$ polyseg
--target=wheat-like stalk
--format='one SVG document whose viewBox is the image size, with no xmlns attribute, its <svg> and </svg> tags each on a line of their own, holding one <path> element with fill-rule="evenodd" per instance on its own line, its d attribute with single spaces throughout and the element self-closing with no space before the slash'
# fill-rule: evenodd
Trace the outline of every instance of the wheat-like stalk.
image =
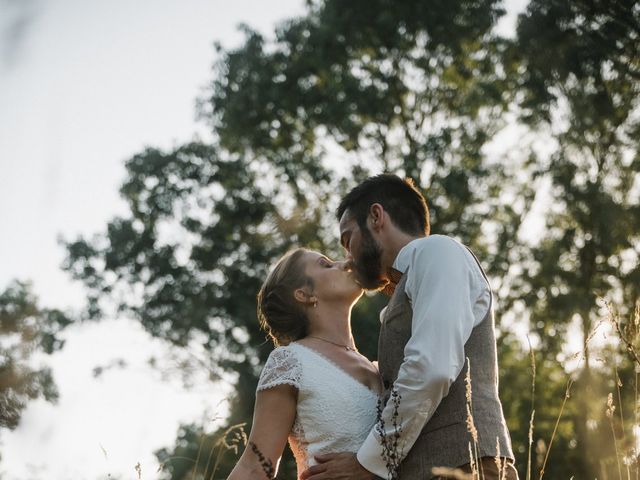
<svg viewBox="0 0 640 480">
<path fill-rule="evenodd" d="M 205 439 L 205 434 L 203 431 L 201 435 L 200 434 L 200 439 L 199 446 L 194 466 L 192 472 L 192 480 L 195 480 L 196 475 L 201 453 Z"/>
<path fill-rule="evenodd" d="M 244 432 L 244 427 L 247 423 L 241 423 L 229 427 L 221 436 L 211 449 L 214 450 L 219 448 L 211 475 L 211 479 L 217 470 L 223 455 L 225 452 L 230 450 L 237 454 L 239 444 L 242 439 L 246 446 L 246 435 Z M 233 435 L 230 441 L 227 440 L 232 433 Z"/>
<path fill-rule="evenodd" d="M 433 474 L 439 477 L 452 479 L 457 480 L 474 480 L 474 476 L 463 471 L 459 469 L 453 469 L 445 467 L 435 467 L 431 470 Z"/>
<path fill-rule="evenodd" d="M 619 474 L 620 480 L 622 480 L 622 472 L 620 464 L 618 447 L 617 442 L 617 438 L 614 427 L 613 422 L 614 413 L 616 409 L 615 405 L 613 403 L 613 397 L 612 393 L 609 393 L 607 399 L 607 406 L 606 415 L 609 420 L 612 432 L 614 443 L 616 458 Z"/>
<path fill-rule="evenodd" d="M 619 337 L 625 345 L 627 351 L 636 365 L 640 367 L 640 356 L 636 350 L 633 342 L 634 338 L 633 337 L 638 335 L 640 327 L 640 300 L 636 305 L 633 320 L 628 323 L 626 331 L 627 330 L 628 335 L 622 330 L 618 316 L 614 308 L 609 302 L 605 301 L 605 305 L 609 313 L 608 321 L 614 326 Z"/>
<path fill-rule="evenodd" d="M 385 427 L 385 422 L 383 416 L 383 408 L 381 399 L 378 400 L 376 408 L 377 422 L 376 420 L 375 431 L 379 434 L 382 450 L 382 458 L 385 462 L 387 469 L 389 479 L 394 480 L 398 478 L 401 462 L 404 457 L 404 448 L 400 443 L 400 438 L 403 432 L 402 425 L 402 419 L 399 415 L 399 410 L 401 399 L 401 395 L 395 387 L 391 391 L 389 402 L 393 407 L 391 418 L 393 434 L 388 438 Z"/>
<path fill-rule="evenodd" d="M 640 371 L 640 365 L 635 365 L 635 372 L 634 399 L 635 401 L 634 416 L 636 428 L 635 432 L 636 438 L 636 448 L 640 448 L 640 405 L 638 391 L 638 378 Z M 633 321 L 630 323 L 632 324 L 636 335 L 640 335 L 640 301 L 638 301 L 635 307 Z M 640 451 L 636 450 L 635 452 L 636 460 L 636 474 L 635 476 L 636 480 L 640 480 Z"/>
<path fill-rule="evenodd" d="M 529 344 L 530 355 L 531 359 L 532 381 L 531 408 L 531 415 L 529 424 L 528 439 L 528 452 L 527 467 L 526 480 L 531 480 L 531 463 L 533 439 L 535 409 L 535 392 L 536 370 L 535 355 L 529 338 L 527 335 L 527 340 Z"/>
<path fill-rule="evenodd" d="M 471 475 L 474 480 L 477 480 L 478 476 L 478 473 L 474 456 L 471 444 L 469 441 L 468 446 L 469 450 L 470 462 Z"/>
<path fill-rule="evenodd" d="M 496 465 L 499 475 L 499 480 L 505 480 L 506 470 L 506 463 L 507 465 L 506 459 L 503 460 L 501 456 L 500 445 L 499 437 L 496 437 L 496 454 L 495 461 Z"/>
<path fill-rule="evenodd" d="M 564 397 L 559 414 L 556 420 L 550 441 L 546 451 L 542 467 L 539 475 L 538 480 L 542 480 L 544 475 L 545 469 L 555 437 L 557 433 L 557 430 L 565 408 L 567 402 L 571 395 L 571 389 L 574 383 L 574 379 L 570 377 L 567 383 Z M 585 360 L 587 346 L 593 338 L 599 328 L 604 322 L 604 320 L 600 320 L 594 327 L 585 340 L 583 350 L 575 355 L 579 357 L 579 365 Z"/>
<path fill-rule="evenodd" d="M 466 360 L 467 364 L 467 371 L 465 375 L 466 401 L 466 406 L 467 414 L 466 421 L 467 429 L 471 434 L 473 441 L 473 453 L 471 453 L 471 443 L 470 446 L 470 450 L 471 464 L 477 465 L 479 470 L 479 474 L 477 478 L 484 478 L 482 467 L 479 456 L 479 439 L 473 416 L 472 393 L 471 377 L 470 373 L 471 369 L 470 360 L 467 356 Z"/>
</svg>

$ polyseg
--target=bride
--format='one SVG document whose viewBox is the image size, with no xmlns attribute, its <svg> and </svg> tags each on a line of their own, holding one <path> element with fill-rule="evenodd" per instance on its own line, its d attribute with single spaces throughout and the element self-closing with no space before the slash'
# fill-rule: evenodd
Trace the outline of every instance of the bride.
<svg viewBox="0 0 640 480">
<path fill-rule="evenodd" d="M 282 454 L 288 440 L 296 460 L 298 476 L 307 468 L 317 463 L 314 456 L 336 452 L 357 452 L 376 422 L 376 407 L 383 389 L 377 368 L 357 350 L 351 332 L 350 321 L 351 309 L 363 292 L 345 262 L 334 262 L 320 253 L 300 248 L 285 254 L 270 272 L 258 295 L 258 314 L 261 325 L 269 334 L 276 346 L 265 364 L 258 384 L 252 429 L 245 450 L 227 480 L 241 480 L 274 478 Z"/>
</svg>

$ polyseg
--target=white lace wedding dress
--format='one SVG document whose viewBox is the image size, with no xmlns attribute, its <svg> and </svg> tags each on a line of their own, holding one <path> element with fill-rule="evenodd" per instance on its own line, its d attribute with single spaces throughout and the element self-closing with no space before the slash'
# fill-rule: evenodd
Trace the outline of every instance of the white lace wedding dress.
<svg viewBox="0 0 640 480">
<path fill-rule="evenodd" d="M 376 422 L 376 408 L 379 396 L 332 361 L 315 350 L 297 343 L 276 348 L 270 355 L 264 367 L 257 387 L 258 391 L 268 389 L 281 384 L 293 385 L 298 391 L 298 401 L 295 421 L 289 437 L 289 442 L 297 463 L 298 476 L 307 468 L 315 464 L 314 455 L 319 454 L 346 452 L 357 452 Z"/>
</svg>

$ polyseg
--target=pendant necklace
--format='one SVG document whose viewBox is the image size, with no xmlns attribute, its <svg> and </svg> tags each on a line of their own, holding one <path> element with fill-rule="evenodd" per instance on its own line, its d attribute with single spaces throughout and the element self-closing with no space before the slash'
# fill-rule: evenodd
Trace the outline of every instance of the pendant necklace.
<svg viewBox="0 0 640 480">
<path fill-rule="evenodd" d="M 337 343 L 320 337 L 309 335 L 307 336 L 310 338 L 314 338 L 334 345 L 343 348 L 347 351 L 352 351 L 357 353 L 358 351 L 353 347 L 346 345 Z"/>
</svg>

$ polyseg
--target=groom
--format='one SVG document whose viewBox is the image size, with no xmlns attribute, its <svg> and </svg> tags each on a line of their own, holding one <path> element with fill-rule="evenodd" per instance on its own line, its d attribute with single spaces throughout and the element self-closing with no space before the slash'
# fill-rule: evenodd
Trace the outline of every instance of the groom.
<svg viewBox="0 0 640 480">
<path fill-rule="evenodd" d="M 378 355 L 380 370 L 386 388 L 391 395 L 377 424 L 357 453 L 334 453 L 315 457 L 319 463 L 302 473 L 302 480 L 314 480 L 391 478 L 394 470 L 400 480 L 440 478 L 431 470 L 435 467 L 458 468 L 466 473 L 479 472 L 474 478 L 517 480 L 510 439 L 498 394 L 498 371 L 491 290 L 485 275 L 473 253 L 457 241 L 447 236 L 429 235 L 429 212 L 424 198 L 411 182 L 388 173 L 366 179 L 343 198 L 337 211 L 340 224 L 340 239 L 361 285 L 370 290 L 384 289 L 392 297 L 382 313 Z M 467 398 L 466 376 L 470 377 L 471 397 Z"/>
</svg>

